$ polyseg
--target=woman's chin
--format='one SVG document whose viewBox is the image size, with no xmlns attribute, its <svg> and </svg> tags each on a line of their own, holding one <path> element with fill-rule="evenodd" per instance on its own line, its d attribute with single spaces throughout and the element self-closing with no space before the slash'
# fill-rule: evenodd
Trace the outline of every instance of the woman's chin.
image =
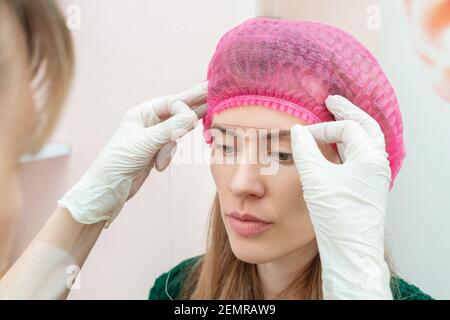
<svg viewBox="0 0 450 320">
<path fill-rule="evenodd" d="M 250 264 L 259 264 L 266 263 L 273 260 L 273 258 L 267 254 L 267 250 L 250 250 L 250 249 L 238 246 L 231 246 L 233 253 L 237 259 Z"/>
</svg>

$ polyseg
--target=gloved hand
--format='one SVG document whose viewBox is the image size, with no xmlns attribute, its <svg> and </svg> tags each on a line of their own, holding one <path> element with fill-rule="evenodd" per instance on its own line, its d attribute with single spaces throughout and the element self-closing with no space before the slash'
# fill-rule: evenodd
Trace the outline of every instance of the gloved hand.
<svg viewBox="0 0 450 320">
<path fill-rule="evenodd" d="M 108 143 L 91 166 L 84 175 L 58 202 L 59 207 L 68 209 L 76 221 L 85 224 L 92 224 L 103 220 L 107 220 L 106 228 L 115 219 L 127 200 L 135 194 L 148 176 L 152 168 L 156 166 L 157 170 L 162 171 L 168 166 L 176 146 L 175 140 L 191 130 L 196 126 L 198 119 L 203 117 L 206 112 L 206 103 L 207 81 L 189 90 L 177 95 L 166 96 L 145 102 L 129 110 L 122 122 Z"/>
<path fill-rule="evenodd" d="M 294 161 L 302 184 L 304 197 L 315 231 L 322 267 L 322 280 L 324 299 L 393 299 L 390 289 L 390 272 L 384 257 L 384 235 L 388 194 L 391 178 L 391 171 L 385 148 L 384 136 L 377 122 L 366 113 L 341 96 L 329 96 L 326 101 L 326 105 L 337 121 L 328 122 L 307 126 L 296 125 L 292 127 L 291 136 Z M 315 140 L 326 143 L 337 143 L 338 150 L 343 163 L 338 164 L 331 163 L 323 156 Z"/>
</svg>

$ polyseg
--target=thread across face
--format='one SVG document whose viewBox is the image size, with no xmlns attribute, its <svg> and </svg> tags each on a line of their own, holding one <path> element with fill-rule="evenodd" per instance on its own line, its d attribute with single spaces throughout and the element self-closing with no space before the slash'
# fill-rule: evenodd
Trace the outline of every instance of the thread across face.
<svg viewBox="0 0 450 320">
<path fill-rule="evenodd" d="M 290 130 L 284 130 L 277 128 L 258 128 L 239 125 L 233 125 L 225 123 L 215 123 L 210 130 L 212 139 L 212 155 L 211 160 L 216 164 L 226 164 L 230 165 L 243 163 L 252 164 L 260 164 L 260 175 L 274 175 L 278 173 L 280 166 L 291 166 L 294 164 L 292 155 L 291 144 Z"/>
</svg>

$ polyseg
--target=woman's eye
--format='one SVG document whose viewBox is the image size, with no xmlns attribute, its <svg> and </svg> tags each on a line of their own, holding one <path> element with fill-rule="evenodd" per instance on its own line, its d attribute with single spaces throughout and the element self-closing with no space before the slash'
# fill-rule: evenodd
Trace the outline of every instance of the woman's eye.
<svg viewBox="0 0 450 320">
<path fill-rule="evenodd" d="M 293 159 L 292 153 L 280 152 L 272 152 L 272 156 L 273 155 L 276 157 L 278 161 L 285 162 L 291 162 Z"/>
<path fill-rule="evenodd" d="M 216 147 L 224 153 L 226 154 L 230 154 L 234 152 L 234 148 L 233 146 L 223 145 L 217 144 Z"/>
</svg>

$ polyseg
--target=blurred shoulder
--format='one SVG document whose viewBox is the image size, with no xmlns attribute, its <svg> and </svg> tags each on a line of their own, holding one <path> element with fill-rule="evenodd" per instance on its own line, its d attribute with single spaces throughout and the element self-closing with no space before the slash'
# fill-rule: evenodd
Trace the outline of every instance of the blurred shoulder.
<svg viewBox="0 0 450 320">
<path fill-rule="evenodd" d="M 171 296 L 174 300 L 177 298 L 181 290 L 183 284 L 191 269 L 204 255 L 198 255 L 182 261 L 167 272 L 160 275 L 155 281 L 151 289 L 150 290 L 148 298 L 151 300 L 169 300 Z M 167 284 L 167 293 L 166 290 L 166 282 Z"/>
<path fill-rule="evenodd" d="M 425 293 L 420 289 L 414 285 L 409 283 L 405 280 L 397 276 L 391 276 L 391 290 L 393 294 L 395 300 L 435 300 L 431 296 Z"/>
</svg>

